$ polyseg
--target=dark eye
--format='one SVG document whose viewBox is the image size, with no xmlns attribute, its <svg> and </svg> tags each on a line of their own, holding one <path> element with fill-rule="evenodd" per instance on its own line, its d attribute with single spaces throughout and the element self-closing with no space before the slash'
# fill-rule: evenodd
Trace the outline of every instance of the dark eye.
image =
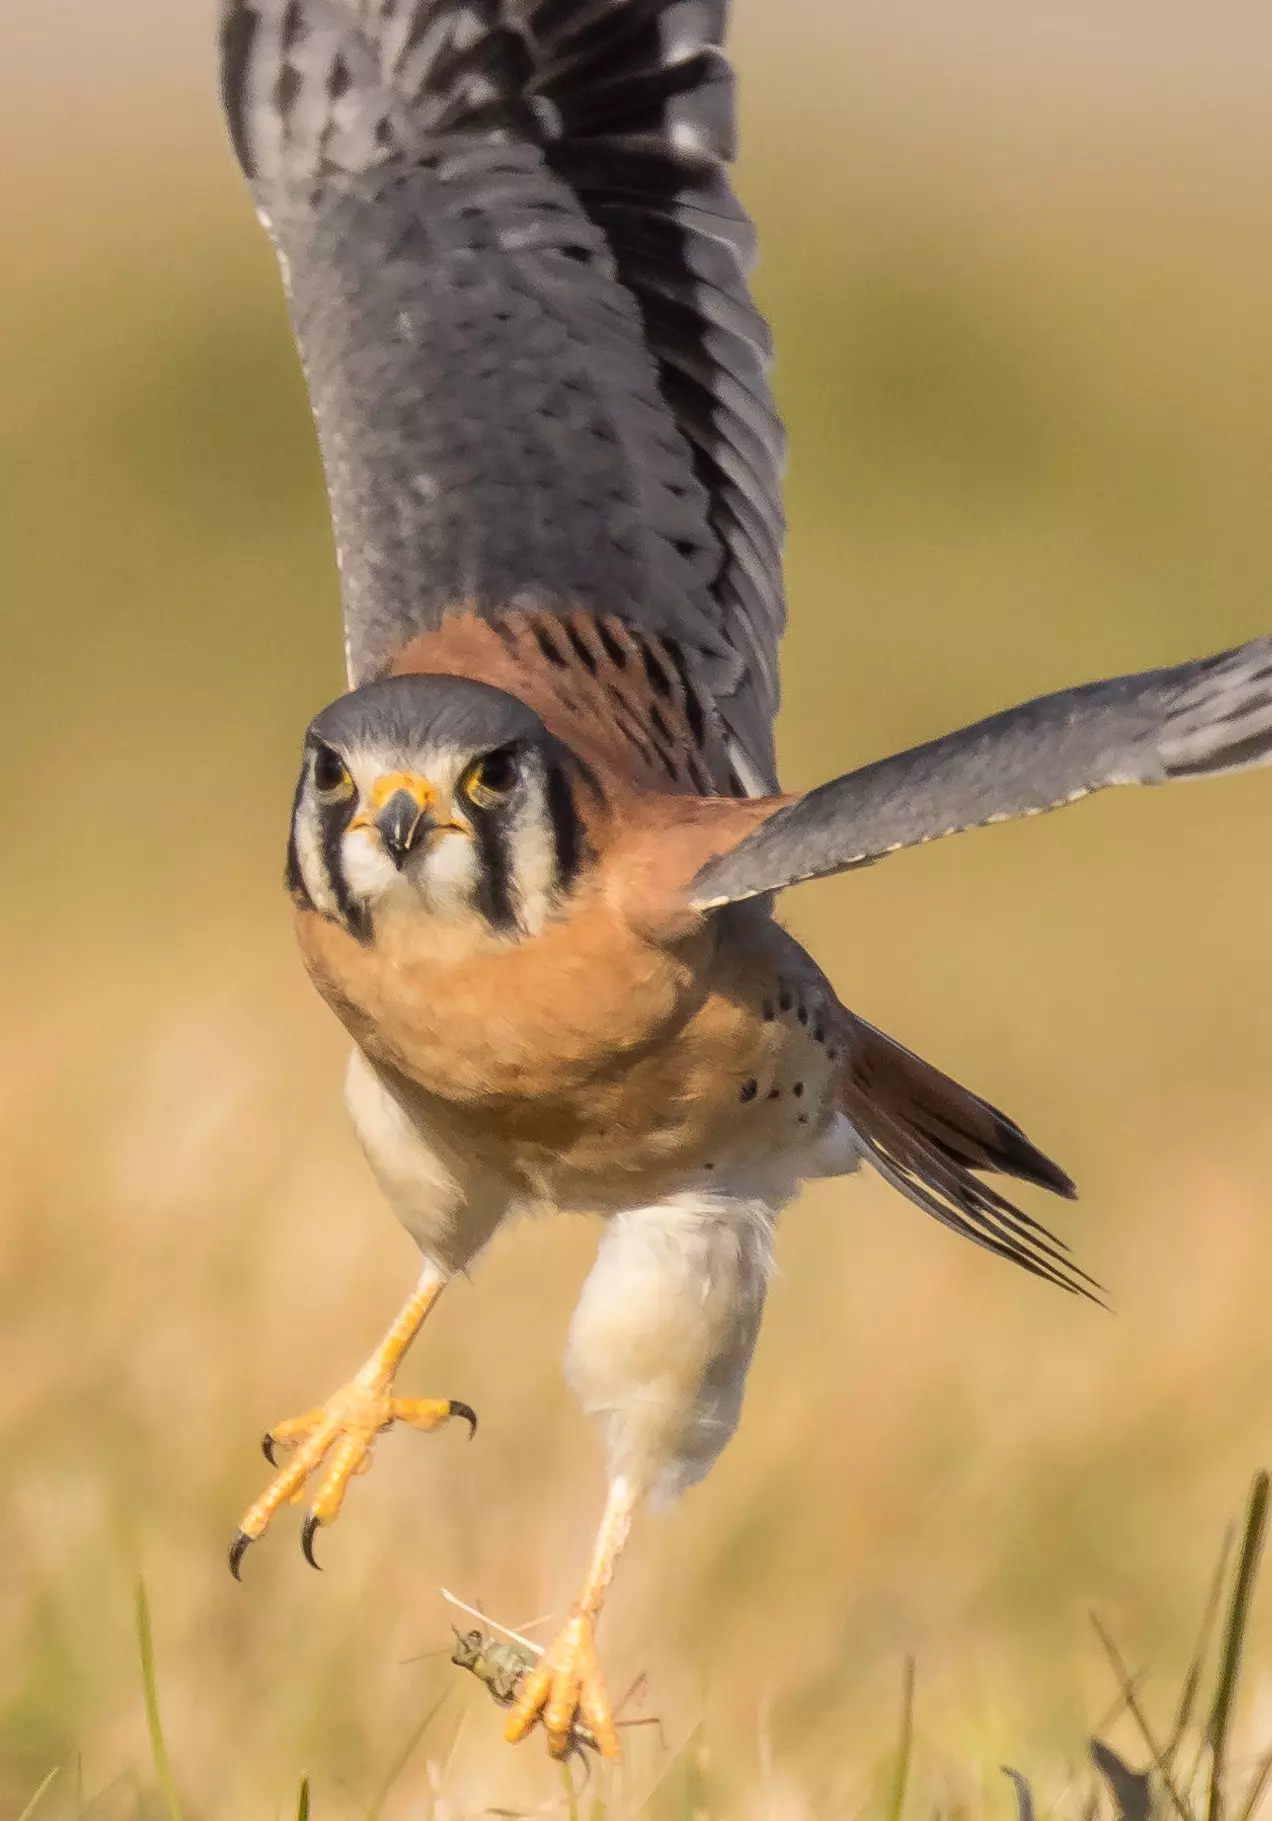
<svg viewBox="0 0 1272 1821">
<path fill-rule="evenodd" d="M 353 788 L 352 779 L 343 761 L 334 749 L 324 745 L 316 750 L 313 767 L 313 778 L 316 789 L 322 797 L 337 798 L 349 795 Z"/>
<path fill-rule="evenodd" d="M 493 751 L 474 763 L 470 768 L 464 780 L 464 791 L 469 800 L 479 807 L 490 808 L 509 794 L 518 781 L 519 769 L 515 752 L 510 747 Z"/>
</svg>

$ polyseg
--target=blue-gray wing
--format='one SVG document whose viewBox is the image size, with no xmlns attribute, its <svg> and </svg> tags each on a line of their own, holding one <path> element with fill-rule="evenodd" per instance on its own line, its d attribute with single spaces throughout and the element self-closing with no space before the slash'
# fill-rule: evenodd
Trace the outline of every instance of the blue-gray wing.
<svg viewBox="0 0 1272 1821">
<path fill-rule="evenodd" d="M 222 91 L 234 144 L 280 258 L 322 447 L 341 571 L 349 673 L 355 684 L 380 674 L 403 646 L 457 608 L 609 611 L 676 647 L 723 719 L 740 777 L 750 789 L 772 788 L 777 646 L 783 622 L 780 475 L 785 443 L 768 388 L 769 335 L 748 294 L 754 233 L 727 180 L 734 144 L 733 77 L 721 51 L 728 0 L 221 0 Z"/>
<path fill-rule="evenodd" d="M 1040 813 L 1114 785 L 1162 783 L 1254 768 L 1272 762 L 1272 638 L 1263 638 L 1206 660 L 1091 684 L 1048 695 L 835 780 L 783 806 L 732 849 L 707 863 L 690 883 L 689 902 L 703 911 L 862 865 L 896 851 L 970 828 Z"/>
</svg>

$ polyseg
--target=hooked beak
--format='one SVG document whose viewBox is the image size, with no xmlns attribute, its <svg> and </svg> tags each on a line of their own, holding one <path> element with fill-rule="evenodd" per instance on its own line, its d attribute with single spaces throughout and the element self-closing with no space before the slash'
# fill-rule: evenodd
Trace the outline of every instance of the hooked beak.
<svg viewBox="0 0 1272 1821">
<path fill-rule="evenodd" d="M 438 824 L 435 812 L 437 803 L 436 794 L 428 781 L 413 774 L 398 772 L 379 779 L 372 789 L 365 807 L 353 821 L 351 827 L 374 828 L 394 865 L 400 870 L 412 849 L 423 835 Z"/>
<path fill-rule="evenodd" d="M 408 789 L 402 788 L 393 793 L 374 820 L 385 849 L 396 867 L 401 868 L 427 819 L 427 810 Z"/>
</svg>

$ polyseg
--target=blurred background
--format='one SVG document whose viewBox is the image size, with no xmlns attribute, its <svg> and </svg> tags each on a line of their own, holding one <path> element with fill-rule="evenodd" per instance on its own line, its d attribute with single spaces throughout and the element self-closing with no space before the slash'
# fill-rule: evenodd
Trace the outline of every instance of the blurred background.
<svg viewBox="0 0 1272 1821">
<path fill-rule="evenodd" d="M 232 1583 L 223 1550 L 262 1479 L 261 1430 L 330 1391 L 366 1353 L 413 1276 L 413 1253 L 363 1168 L 340 1105 L 345 1043 L 295 956 L 280 872 L 300 729 L 342 683 L 337 595 L 319 469 L 272 263 L 218 121 L 208 0 L 10 0 L 0 19 L 0 518 L 5 958 L 0 984 L 0 1812 L 16 1814 L 49 1769 L 64 1769 L 40 1816 L 152 1814 L 130 1601 L 139 1571 L 150 1587 L 164 1718 L 186 1814 L 249 1821 L 282 1813 L 308 1771 L 320 1821 L 367 1815 L 416 1728 L 445 1696 L 383 1808 L 393 1818 L 528 1810 L 561 1794 L 536 1745 L 509 1751 L 485 1692 L 446 1665 L 445 1584 L 512 1624 L 567 1602 L 603 1488 L 598 1446 L 559 1378 L 565 1325 L 597 1237 L 582 1221 L 508 1233 L 431 1321 L 402 1388 L 464 1396 L 482 1412 L 481 1438 L 389 1436 L 310 1572 L 286 1516 Z M 742 1430 L 707 1485 L 638 1530 L 602 1635 L 615 1695 L 643 1670 L 661 1728 L 630 1733 L 621 1802 L 633 1812 L 837 1815 L 869 1801 L 894 1724 L 905 1653 L 918 1657 L 918 1759 L 930 1809 L 1006 1813 L 1005 1759 L 1057 1794 L 1111 1693 L 1085 1618 L 1095 1605 L 1164 1690 L 1183 1661 L 1221 1530 L 1272 1447 L 1271 780 L 1265 775 L 1172 792 L 1111 793 L 1069 815 L 983 832 L 787 898 L 785 912 L 856 1009 L 1008 1109 L 1078 1178 L 1084 1198 L 1057 1220 L 1113 1298 L 1113 1317 L 1063 1297 L 945 1234 L 873 1180 L 824 1185 L 790 1213 Z M 795 787 L 1052 687 L 1201 654 L 1272 629 L 1272 13 L 1251 1 L 736 0 L 745 148 L 739 183 L 762 228 L 761 295 L 778 332 L 777 390 L 792 431 L 784 775 Z M 1256 1673 L 1251 1728 L 1272 1702 Z"/>
</svg>

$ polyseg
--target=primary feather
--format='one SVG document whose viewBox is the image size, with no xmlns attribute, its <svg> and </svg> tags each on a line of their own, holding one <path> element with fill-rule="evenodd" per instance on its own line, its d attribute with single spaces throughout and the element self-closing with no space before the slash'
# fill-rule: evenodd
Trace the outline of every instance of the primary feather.
<svg viewBox="0 0 1272 1821">
<path fill-rule="evenodd" d="M 1056 692 L 838 778 L 777 809 L 756 831 L 699 871 L 688 893 L 695 909 L 706 910 L 872 862 L 892 852 L 970 828 L 1047 811 L 1113 785 L 1160 783 L 1258 767 L 1272 761 L 1272 639 L 1263 638 L 1208 659 Z"/>
</svg>

